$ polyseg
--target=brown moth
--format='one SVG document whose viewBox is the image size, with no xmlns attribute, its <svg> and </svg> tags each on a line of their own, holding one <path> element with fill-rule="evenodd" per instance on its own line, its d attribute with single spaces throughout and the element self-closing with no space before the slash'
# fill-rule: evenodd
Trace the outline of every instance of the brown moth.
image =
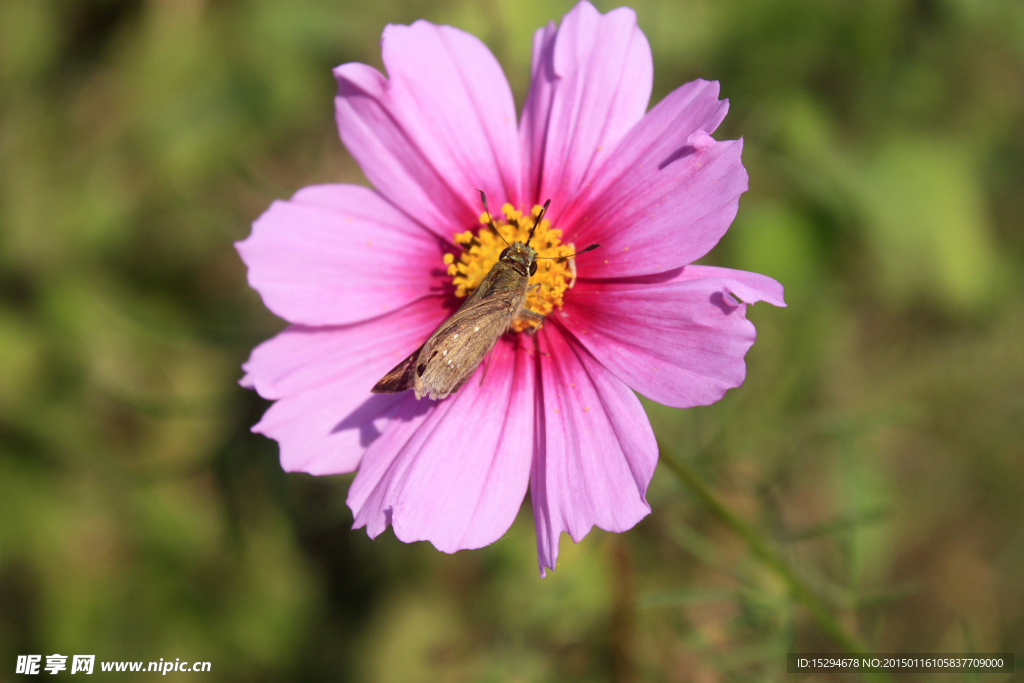
<svg viewBox="0 0 1024 683">
<path fill-rule="evenodd" d="M 457 391 L 471 376 L 502 335 L 516 322 L 531 323 L 535 331 L 545 317 L 525 307 L 529 280 L 537 269 L 537 253 L 529 244 L 550 203 L 548 199 L 537 217 L 526 243 L 515 242 L 502 251 L 498 261 L 459 309 L 439 326 L 422 346 L 388 372 L 372 389 L 373 393 L 398 393 L 413 387 L 417 399 L 427 396 L 434 400 L 440 400 Z M 480 192 L 491 229 L 500 236 L 487 207 L 485 194 Z M 595 244 L 577 253 L 581 254 L 600 246 Z"/>
</svg>

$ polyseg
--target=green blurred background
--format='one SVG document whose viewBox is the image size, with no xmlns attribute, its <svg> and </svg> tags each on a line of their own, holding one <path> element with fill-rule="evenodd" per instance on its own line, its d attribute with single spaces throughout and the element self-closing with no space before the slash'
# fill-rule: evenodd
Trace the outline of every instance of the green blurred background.
<svg viewBox="0 0 1024 683">
<path fill-rule="evenodd" d="M 573 3 L 508 0 L 430 3 L 413 0 L 250 2 L 223 0 L 0 1 L 0 680 L 12 680 L 17 654 L 95 654 L 99 660 L 207 659 L 213 668 L 202 680 L 509 681 L 763 681 L 800 679 L 785 673 L 785 652 L 837 649 L 770 569 L 663 465 L 648 494 L 654 513 L 626 535 L 593 531 L 578 547 L 564 537 L 558 570 L 539 580 L 529 503 L 505 538 L 488 548 L 451 555 L 354 530 L 344 500 L 350 478 L 282 474 L 275 443 L 247 431 L 268 404 L 235 384 L 249 350 L 284 326 L 262 307 L 232 246 L 269 203 L 313 182 L 365 182 L 336 137 L 331 67 L 352 60 L 378 65 L 382 26 L 425 18 L 467 29 L 484 39 L 504 64 L 520 104 L 527 85 L 531 32 Z M 1024 5 L 1017 0 L 725 1 L 643 2 L 634 5 L 655 54 L 655 101 L 693 77 L 719 79 L 732 110 L 716 137 L 743 137 L 750 185 L 733 228 L 705 262 L 768 273 L 786 285 L 789 309 L 751 309 L 760 339 L 748 356 L 748 381 L 714 406 L 680 411 L 647 404 L 665 455 L 684 461 L 787 559 L 847 630 L 877 652 L 1016 652 L 1024 656 L 1024 171 Z M 805 680 L 856 680 L 818 674 Z"/>
</svg>

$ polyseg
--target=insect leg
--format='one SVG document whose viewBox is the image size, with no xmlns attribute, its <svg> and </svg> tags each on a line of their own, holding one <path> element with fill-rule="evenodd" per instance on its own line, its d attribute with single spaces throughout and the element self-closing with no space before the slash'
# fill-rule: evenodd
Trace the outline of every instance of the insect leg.
<svg viewBox="0 0 1024 683">
<path fill-rule="evenodd" d="M 533 334 L 538 330 L 545 319 L 545 316 L 544 316 L 524 307 L 523 307 L 517 316 L 514 322 L 526 323 L 532 326 L 528 331 L 528 333 Z"/>
<path fill-rule="evenodd" d="M 491 357 L 494 352 L 493 347 L 487 354 L 484 359 L 484 370 L 482 374 L 481 379 L 479 386 L 483 386 L 483 384 L 489 369 L 489 365 Z"/>
</svg>

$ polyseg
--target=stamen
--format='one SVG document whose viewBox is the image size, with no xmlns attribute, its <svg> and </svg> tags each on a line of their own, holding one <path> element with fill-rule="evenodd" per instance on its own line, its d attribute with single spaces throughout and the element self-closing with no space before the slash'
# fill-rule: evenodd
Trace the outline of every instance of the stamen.
<svg viewBox="0 0 1024 683">
<path fill-rule="evenodd" d="M 456 288 L 456 297 L 466 297 L 476 289 L 497 262 L 502 251 L 515 241 L 526 242 L 543 207 L 536 205 L 527 217 L 507 203 L 502 208 L 504 219 L 496 215 L 492 217 L 500 236 L 488 225 L 488 214 L 482 213 L 480 217 L 481 227 L 478 232 L 467 231 L 454 235 L 454 241 L 465 248 L 460 255 L 445 254 L 443 260 Z M 565 258 L 576 252 L 573 244 L 561 244 L 562 231 L 551 229 L 550 221 L 543 219 L 538 222 L 530 244 L 539 257 L 552 257 L 537 261 L 537 271 L 530 279 L 530 288 L 527 294 L 526 308 L 547 317 L 554 309 L 562 307 L 564 293 L 575 282 L 573 258 Z M 512 325 L 517 332 L 527 328 L 529 324 Z"/>
</svg>

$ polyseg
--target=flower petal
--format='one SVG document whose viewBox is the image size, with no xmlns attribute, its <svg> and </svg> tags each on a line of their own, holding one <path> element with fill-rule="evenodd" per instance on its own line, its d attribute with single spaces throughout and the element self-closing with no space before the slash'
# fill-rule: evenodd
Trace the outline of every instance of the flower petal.
<svg viewBox="0 0 1024 683">
<path fill-rule="evenodd" d="M 710 136 L 727 113 L 728 101 L 718 101 L 718 82 L 697 81 L 681 86 L 650 111 L 639 124 L 630 131 L 588 184 L 565 210 L 556 226 L 579 246 L 596 242 L 602 245 L 601 256 L 578 260 L 579 277 L 604 278 L 652 274 L 687 265 L 707 253 L 719 240 L 735 217 L 739 197 L 747 188 L 747 174 L 741 163 L 742 141 L 716 141 Z"/>
<path fill-rule="evenodd" d="M 538 441 L 530 484 L 536 528 L 541 575 L 556 565 L 560 533 L 566 531 L 578 543 L 594 525 L 609 531 L 619 532 L 630 528 L 651 511 L 644 497 L 657 463 L 658 448 L 651 426 L 638 399 L 628 386 L 606 371 L 595 358 L 553 323 L 537 334 L 541 343 L 539 361 L 543 380 L 541 404 L 538 408 Z"/>
<path fill-rule="evenodd" d="M 599 362 L 636 391 L 661 404 L 682 408 L 713 403 L 721 399 L 728 389 L 741 385 L 745 377 L 744 356 L 756 338 L 754 326 L 745 317 L 746 304 L 762 301 L 785 307 L 782 285 L 767 276 L 731 269 L 692 265 L 669 273 L 628 281 L 578 282 L 557 318 Z"/>
<path fill-rule="evenodd" d="M 437 287 L 442 253 L 438 240 L 370 189 L 353 185 L 323 185 L 303 188 L 290 201 L 276 201 L 254 222 L 251 236 L 235 245 L 248 269 L 249 284 L 260 293 L 267 308 L 289 322 L 312 325 L 339 325 L 365 320 L 402 307 Z"/>
<path fill-rule="evenodd" d="M 487 370 L 482 366 L 457 393 L 440 402 L 420 401 L 430 407 L 426 413 L 395 418 L 383 436 L 368 449 L 347 498 L 355 517 L 354 529 L 366 526 L 368 534 L 374 538 L 391 523 L 398 538 L 405 542 L 428 540 L 441 551 L 451 553 L 461 549 L 481 547 L 497 540 L 511 526 L 527 490 L 533 445 L 534 380 L 528 352 L 517 338 L 500 340 L 492 354 Z"/>
<path fill-rule="evenodd" d="M 437 26 L 421 20 L 410 26 L 387 25 L 382 38 L 383 61 L 390 79 L 368 65 L 356 63 L 343 64 L 334 70 L 339 86 L 336 102 L 336 114 L 341 138 L 372 184 L 386 197 L 447 241 L 455 232 L 477 224 L 482 209 L 476 189 L 485 190 L 496 208 L 506 201 L 519 205 L 521 172 L 514 98 L 500 66 L 486 46 L 472 35 L 447 26 Z"/>
<path fill-rule="evenodd" d="M 557 30 L 553 23 L 535 32 L 531 84 L 524 108 L 521 130 L 527 178 L 526 199 L 534 204 L 552 198 L 551 217 L 555 218 L 622 138 L 644 116 L 650 97 L 653 80 L 653 63 L 649 43 L 637 25 L 634 10 L 621 7 L 602 16 L 589 2 L 583 1 L 566 15 Z"/>
<path fill-rule="evenodd" d="M 421 344 L 450 312 L 439 297 L 427 297 L 387 316 L 349 326 L 316 328 L 292 326 L 256 348 L 243 367 L 247 373 L 242 386 L 253 386 L 263 398 L 276 400 L 253 430 L 279 441 L 282 467 L 287 471 L 304 471 L 313 474 L 332 474 L 352 471 L 357 467 L 364 451 L 382 432 L 391 413 L 406 409 L 410 394 L 372 395 L 369 390 L 384 374 Z"/>
</svg>

